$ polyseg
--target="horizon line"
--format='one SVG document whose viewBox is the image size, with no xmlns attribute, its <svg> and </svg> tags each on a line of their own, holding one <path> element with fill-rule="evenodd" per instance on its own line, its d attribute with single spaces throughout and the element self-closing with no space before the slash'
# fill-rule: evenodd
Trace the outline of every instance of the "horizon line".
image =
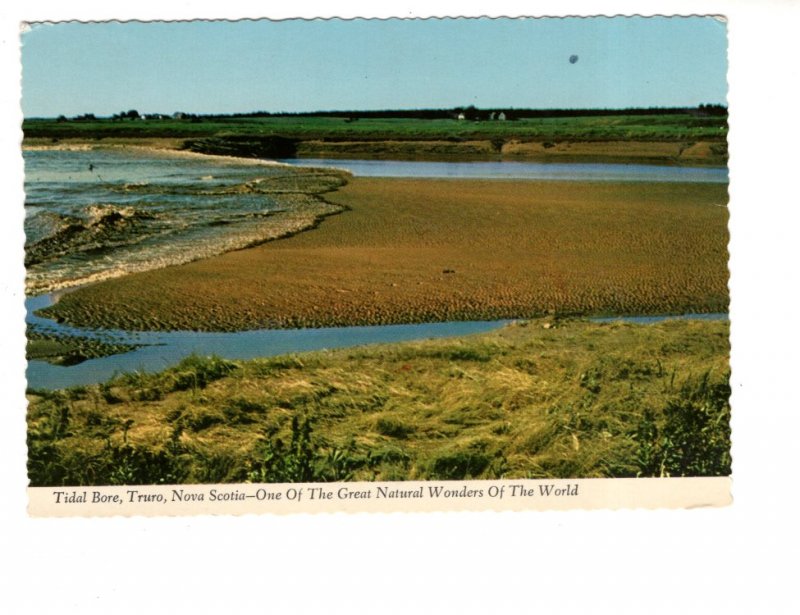
<svg viewBox="0 0 800 615">
<path fill-rule="evenodd" d="M 370 109 L 328 109 L 293 111 L 272 111 L 262 110 L 223 112 L 202 112 L 184 111 L 179 109 L 168 113 L 157 111 L 139 111 L 134 108 L 108 115 L 97 115 L 91 112 L 70 116 L 77 119 L 83 115 L 95 115 L 96 119 L 113 119 L 115 115 L 133 110 L 142 115 L 166 115 L 171 116 L 178 113 L 198 117 L 233 117 L 260 114 L 272 116 L 342 114 L 377 113 L 449 112 L 461 110 L 491 111 L 544 112 L 613 112 L 689 110 L 698 110 L 705 107 L 729 109 L 726 102 L 711 102 L 694 105 L 662 105 L 619 107 L 534 107 L 492 106 L 478 107 L 474 105 L 461 105 L 445 107 L 421 107 Z M 23 120 L 40 120 L 57 119 L 62 116 L 71 119 L 63 114 L 53 116 L 23 116 Z"/>
</svg>

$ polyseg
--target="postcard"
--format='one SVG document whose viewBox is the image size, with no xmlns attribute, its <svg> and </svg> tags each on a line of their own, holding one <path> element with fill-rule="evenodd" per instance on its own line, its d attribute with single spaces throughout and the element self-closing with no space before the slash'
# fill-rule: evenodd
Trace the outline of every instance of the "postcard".
<svg viewBox="0 0 800 615">
<path fill-rule="evenodd" d="M 720 15 L 642 17 L 371 19 L 28 23 L 21 36 L 23 120 L 28 492 L 30 516 L 102 516 L 384 511 L 541 510 L 723 506 L 730 503 L 731 461 L 729 331 L 727 25 Z"/>
</svg>

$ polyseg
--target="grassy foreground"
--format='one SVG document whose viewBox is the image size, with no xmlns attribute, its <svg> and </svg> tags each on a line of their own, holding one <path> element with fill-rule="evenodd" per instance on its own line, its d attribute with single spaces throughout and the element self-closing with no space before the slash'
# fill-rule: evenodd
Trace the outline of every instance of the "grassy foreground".
<svg viewBox="0 0 800 615">
<path fill-rule="evenodd" d="M 48 393 L 29 390 L 29 473 L 33 486 L 66 485 L 432 479 L 729 475 L 730 450 L 727 322 L 671 321 L 653 325 L 614 324 L 552 319 L 518 323 L 493 333 L 462 338 L 370 347 L 239 362 L 193 357 L 159 374 L 131 373 L 105 384 Z"/>
</svg>

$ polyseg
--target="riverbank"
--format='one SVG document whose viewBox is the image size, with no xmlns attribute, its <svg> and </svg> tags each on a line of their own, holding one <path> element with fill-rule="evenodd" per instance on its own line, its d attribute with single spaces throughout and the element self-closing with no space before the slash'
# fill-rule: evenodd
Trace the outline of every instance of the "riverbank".
<svg viewBox="0 0 800 615">
<path fill-rule="evenodd" d="M 727 151 L 724 145 L 707 142 L 681 142 L 647 141 L 639 142 L 617 141 L 562 141 L 556 142 L 510 139 L 501 141 L 481 140 L 472 140 L 460 142 L 442 141 L 305 141 L 298 143 L 295 155 L 299 158 L 360 158 L 382 160 L 482 161 L 500 160 L 509 161 L 580 163 L 661 164 L 701 166 L 724 166 L 727 158 Z"/>
<path fill-rule="evenodd" d="M 356 178 L 325 198 L 346 211 L 321 222 L 316 228 L 285 239 L 183 265 L 131 275 L 86 287 L 66 295 L 46 314 L 74 325 L 137 330 L 231 330 L 380 324 L 535 317 L 548 313 L 594 315 L 613 314 L 658 314 L 727 311 L 727 230 L 726 185 L 711 184 L 371 179 Z"/>
<path fill-rule="evenodd" d="M 429 161 L 517 161 L 538 162 L 644 164 L 685 166 L 725 166 L 727 162 L 727 143 L 714 141 L 604 140 L 587 141 L 575 140 L 552 141 L 517 139 L 417 140 L 412 139 L 358 140 L 353 138 L 336 140 L 316 139 L 297 139 L 277 150 L 269 139 L 266 145 L 258 138 L 206 137 L 195 139 L 147 137 L 105 137 L 101 139 L 89 139 L 80 137 L 50 138 L 33 137 L 24 139 L 23 148 L 146 148 L 156 151 L 173 151 L 249 159 L 258 158 L 315 158 Z"/>
<path fill-rule="evenodd" d="M 729 475 L 730 469 L 728 322 L 673 320 L 647 325 L 548 319 L 511 325 L 495 332 L 458 338 L 318 352 L 241 362 L 194 356 L 159 374 L 137 372 L 121 375 L 109 383 L 54 392 L 28 391 L 29 467 L 32 485 L 60 485 L 445 479 Z"/>
<path fill-rule="evenodd" d="M 525 112 L 521 109 L 512 121 L 491 120 L 488 111 L 470 119 L 457 120 L 453 114 L 436 112 L 425 117 L 414 117 L 402 112 L 393 115 L 353 112 L 349 114 L 280 116 L 221 116 L 121 119 L 83 117 L 79 119 L 27 119 L 22 123 L 26 143 L 134 143 L 149 139 L 180 148 L 209 153 L 262 158 L 354 158 L 455 161 L 468 160 L 518 160 L 568 162 L 606 162 L 725 166 L 727 161 L 727 114 L 721 109 L 713 111 L 694 109 L 608 111 L 604 113 Z"/>
</svg>

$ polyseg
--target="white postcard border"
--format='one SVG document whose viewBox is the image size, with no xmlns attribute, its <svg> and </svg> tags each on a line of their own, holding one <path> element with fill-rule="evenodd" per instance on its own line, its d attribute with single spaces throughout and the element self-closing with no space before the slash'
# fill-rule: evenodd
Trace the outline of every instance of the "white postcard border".
<svg viewBox="0 0 800 615">
<path fill-rule="evenodd" d="M 28 515 L 25 469 L 24 373 L 21 244 L 21 211 L 3 207 L 0 246 L 6 259 L 0 274 L 4 303 L 0 434 L 2 502 L 0 509 L 0 559 L 13 576 L 0 597 L 3 612 L 22 613 L 259 612 L 436 612 L 791 613 L 799 609 L 794 566 L 782 558 L 800 550 L 796 520 L 796 435 L 800 429 L 796 387 L 797 327 L 786 325 L 793 313 L 798 242 L 786 242 L 800 226 L 795 201 L 797 123 L 780 121 L 797 111 L 798 4 L 779 0 L 744 0 L 625 2 L 508 2 L 501 0 L 490 5 L 469 2 L 337 3 L 335 13 L 391 15 L 470 14 L 606 14 L 724 14 L 729 17 L 731 134 L 731 247 L 733 435 L 733 506 L 695 510 L 607 510 L 509 514 L 471 513 L 385 515 L 195 516 L 191 518 L 35 518 Z M 18 22 L 25 19 L 173 18 L 331 13 L 333 8 L 317 2 L 268 7 L 252 1 L 168 6 L 147 0 L 129 6 L 85 1 L 31 0 L 2 7 L 2 83 L 19 82 Z M 19 90 L 10 85 L 0 93 L 5 202 L 21 199 Z"/>
</svg>

